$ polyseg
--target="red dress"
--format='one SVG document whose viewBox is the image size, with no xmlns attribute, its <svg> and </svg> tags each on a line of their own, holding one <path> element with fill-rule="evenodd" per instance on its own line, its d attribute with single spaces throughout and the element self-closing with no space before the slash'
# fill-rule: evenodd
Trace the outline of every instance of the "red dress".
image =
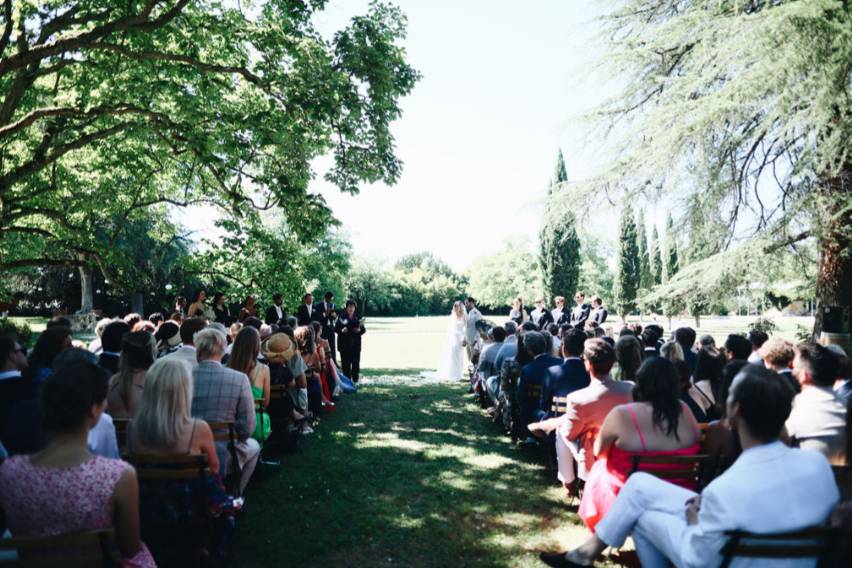
<svg viewBox="0 0 852 568">
<path fill-rule="evenodd" d="M 697 442 L 687 447 L 676 450 L 662 451 L 648 451 L 638 421 L 635 410 L 631 404 L 625 406 L 637 431 L 643 450 L 636 452 L 623 450 L 613 445 L 606 456 L 601 457 L 596 460 L 587 478 L 578 513 L 588 528 L 593 532 L 597 523 L 601 520 L 612 505 L 632 470 L 634 456 L 687 456 L 700 454 L 700 443 Z M 695 479 L 671 479 L 670 482 L 691 490 L 696 490 Z M 673 468 L 668 464 L 649 464 L 642 469 L 647 472 L 662 471 Z"/>
</svg>

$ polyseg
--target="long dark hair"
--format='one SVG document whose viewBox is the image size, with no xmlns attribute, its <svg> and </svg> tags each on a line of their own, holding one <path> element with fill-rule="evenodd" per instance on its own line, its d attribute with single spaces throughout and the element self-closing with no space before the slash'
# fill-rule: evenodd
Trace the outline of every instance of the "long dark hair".
<svg viewBox="0 0 852 568">
<path fill-rule="evenodd" d="M 674 434 L 675 438 L 679 440 L 677 433 L 678 421 L 681 412 L 680 393 L 680 378 L 675 366 L 672 362 L 661 357 L 653 357 L 646 360 L 639 369 L 636 376 L 636 385 L 633 391 L 633 397 L 636 402 L 646 402 L 651 404 L 653 409 L 652 421 L 655 427 L 669 435 Z"/>
<path fill-rule="evenodd" d="M 256 365 L 260 347 L 260 334 L 254 327 L 248 326 L 244 326 L 238 333 L 234 341 L 231 354 L 228 362 L 228 366 L 233 369 L 248 375 Z"/>
<path fill-rule="evenodd" d="M 31 371 L 34 371 L 41 367 L 52 368 L 55 357 L 64 349 L 66 340 L 72 333 L 68 327 L 61 326 L 47 327 L 39 336 L 28 358 L 28 365 Z"/>
<path fill-rule="evenodd" d="M 693 374 L 693 383 L 697 383 L 703 380 L 707 380 L 710 384 L 714 400 L 718 402 L 722 396 L 723 385 L 722 376 L 724 365 L 720 354 L 705 347 L 699 350 L 696 357 L 696 362 Z"/>
</svg>

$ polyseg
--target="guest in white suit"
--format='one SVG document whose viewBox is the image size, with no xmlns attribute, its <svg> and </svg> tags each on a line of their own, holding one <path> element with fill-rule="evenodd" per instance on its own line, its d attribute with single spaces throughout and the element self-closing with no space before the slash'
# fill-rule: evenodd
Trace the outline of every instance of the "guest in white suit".
<svg viewBox="0 0 852 568">
<path fill-rule="evenodd" d="M 642 566 L 646 568 L 667 567 L 671 561 L 677 567 L 698 568 L 716 568 L 724 560 L 721 551 L 727 540 L 726 531 L 741 530 L 764 534 L 793 531 L 824 523 L 840 497 L 830 467 L 823 454 L 787 447 L 778 440 L 792 405 L 792 392 L 772 371 L 755 365 L 746 365 L 733 381 L 728 400 L 728 416 L 736 428 L 743 450 L 736 462 L 724 473 L 709 484 L 700 495 L 645 473 L 632 474 L 604 519 L 596 526 L 596 534 L 578 548 L 565 554 L 541 553 L 541 559 L 550 566 L 591 566 L 595 558 L 608 546 L 621 547 L 628 535 L 632 535 Z M 731 567 L 814 567 L 816 559 L 735 558 Z"/>
</svg>

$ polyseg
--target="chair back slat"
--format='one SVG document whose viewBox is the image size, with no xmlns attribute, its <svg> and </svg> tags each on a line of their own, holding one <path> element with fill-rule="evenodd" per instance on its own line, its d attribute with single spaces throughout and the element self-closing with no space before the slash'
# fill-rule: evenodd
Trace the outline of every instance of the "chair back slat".
<svg viewBox="0 0 852 568">
<path fill-rule="evenodd" d="M 207 422 L 213 433 L 214 441 L 221 442 L 228 442 L 232 444 L 236 441 L 235 425 L 235 421 L 222 421 L 218 422 Z"/>
<path fill-rule="evenodd" d="M 551 412 L 556 416 L 560 416 L 566 413 L 567 411 L 568 400 L 567 396 L 554 396 L 552 400 L 551 408 Z"/>
<path fill-rule="evenodd" d="M 281 399 L 289 395 L 286 385 L 280 384 L 276 385 L 270 385 L 270 400 Z"/>
<path fill-rule="evenodd" d="M 130 454 L 125 459 L 136 468 L 137 475 L 140 480 L 186 480 L 203 478 L 211 474 L 207 455 L 177 455 L 171 456 L 140 454 Z"/>
<path fill-rule="evenodd" d="M 631 474 L 641 471 L 666 480 L 687 480 L 695 482 L 695 487 L 699 488 L 701 473 L 710 456 L 702 454 L 694 455 L 658 456 L 633 456 L 633 467 Z"/>
<path fill-rule="evenodd" d="M 121 419 L 113 418 L 113 423 L 115 430 L 118 447 L 120 455 L 125 455 L 127 450 L 127 432 L 129 421 L 129 419 Z"/>
<path fill-rule="evenodd" d="M 75 567 L 121 567 L 121 559 L 116 544 L 114 528 L 78 532 L 46 537 L 0 539 L 0 550 L 17 552 L 18 559 L 7 561 L 0 561 L 1 566 L 20 566 L 44 568 Z"/>
<path fill-rule="evenodd" d="M 527 397 L 534 399 L 541 397 L 542 388 L 541 384 L 527 384 Z"/>
<path fill-rule="evenodd" d="M 738 557 L 757 558 L 819 558 L 826 552 L 835 534 L 833 530 L 827 527 L 817 526 L 801 530 L 783 533 L 760 534 L 743 531 L 725 531 L 729 539 L 721 551 L 724 558 L 722 566 L 726 568 L 730 565 L 733 559 Z"/>
</svg>

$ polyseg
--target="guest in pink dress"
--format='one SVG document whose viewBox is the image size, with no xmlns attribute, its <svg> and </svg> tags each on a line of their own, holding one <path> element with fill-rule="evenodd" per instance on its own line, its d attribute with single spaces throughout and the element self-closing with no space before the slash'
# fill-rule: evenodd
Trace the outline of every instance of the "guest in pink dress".
<svg viewBox="0 0 852 568">
<path fill-rule="evenodd" d="M 5 513 L 8 528 L 14 537 L 42 537 L 111 527 L 115 529 L 117 544 L 124 566 L 141 567 L 157 566 L 140 538 L 138 488 L 134 468 L 125 462 L 96 456 L 90 453 L 87 446 L 88 431 L 97 423 L 106 406 L 108 373 L 92 363 L 81 363 L 63 367 L 45 382 L 41 393 L 44 425 L 52 437 L 50 444 L 37 454 L 12 456 L 0 466 L 0 506 Z"/>
<path fill-rule="evenodd" d="M 672 362 L 662 358 L 649 358 L 640 368 L 633 393 L 635 402 L 614 407 L 606 417 L 594 445 L 594 451 L 597 458 L 588 476 L 578 512 L 588 528 L 594 532 L 595 525 L 601 520 L 612 505 L 633 468 L 633 456 L 666 456 L 697 455 L 700 450 L 700 430 L 691 412 L 685 404 L 679 400 L 680 390 L 678 374 Z M 693 479 L 675 480 L 671 481 L 688 489 L 697 490 Z M 643 467 L 643 471 L 659 471 L 671 467 L 665 464 L 650 464 Z"/>
</svg>

